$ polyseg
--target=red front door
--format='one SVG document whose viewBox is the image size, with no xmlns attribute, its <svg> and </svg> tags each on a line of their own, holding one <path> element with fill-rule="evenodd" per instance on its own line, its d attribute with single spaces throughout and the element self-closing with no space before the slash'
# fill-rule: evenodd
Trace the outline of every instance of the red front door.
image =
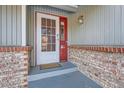
<svg viewBox="0 0 124 93">
<path fill-rule="evenodd" d="M 60 61 L 62 62 L 66 62 L 67 60 L 67 18 L 63 17 L 60 17 Z"/>
</svg>

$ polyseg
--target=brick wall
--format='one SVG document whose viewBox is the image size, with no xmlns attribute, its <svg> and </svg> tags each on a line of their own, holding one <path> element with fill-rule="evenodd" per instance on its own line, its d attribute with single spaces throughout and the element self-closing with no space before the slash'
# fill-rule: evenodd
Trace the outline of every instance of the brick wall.
<svg viewBox="0 0 124 93">
<path fill-rule="evenodd" d="M 27 46 L 25 47 L 0 47 L 0 87 L 12 88 L 19 87 L 19 88 L 22 87 L 27 87 L 28 83 L 27 81 L 28 69 L 28 65 L 29 57 L 28 53 L 31 49 L 32 48 Z"/>
<path fill-rule="evenodd" d="M 81 46 L 75 45 L 77 46 L 69 46 L 69 61 L 70 61 L 77 65 L 79 70 L 83 73 L 90 78 L 95 81 L 102 86 L 105 87 L 109 88 L 110 87 L 114 88 L 115 87 L 124 87 L 124 48 L 107 47 L 89 46 Z"/>
</svg>

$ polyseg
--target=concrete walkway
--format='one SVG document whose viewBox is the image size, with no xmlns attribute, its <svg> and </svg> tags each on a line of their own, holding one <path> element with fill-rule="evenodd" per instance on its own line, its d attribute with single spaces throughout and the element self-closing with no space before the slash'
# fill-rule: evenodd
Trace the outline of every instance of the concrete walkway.
<svg viewBox="0 0 124 93">
<path fill-rule="evenodd" d="M 61 75 L 47 78 L 34 81 L 29 82 L 29 83 L 28 87 L 31 88 L 101 88 L 101 86 L 100 86 L 90 79 L 84 75 L 80 72 L 78 71 L 74 71 L 76 72 L 73 72 L 66 74 Z"/>
</svg>

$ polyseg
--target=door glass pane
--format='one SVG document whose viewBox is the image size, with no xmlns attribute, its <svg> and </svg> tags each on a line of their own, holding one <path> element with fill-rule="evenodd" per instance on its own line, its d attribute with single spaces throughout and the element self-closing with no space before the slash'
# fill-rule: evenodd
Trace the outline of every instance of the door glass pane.
<svg viewBox="0 0 124 93">
<path fill-rule="evenodd" d="M 45 26 L 46 26 L 46 18 L 41 18 L 41 22 L 42 24 L 40 25 Z"/>
<path fill-rule="evenodd" d="M 55 28 L 52 28 L 52 35 L 55 35 Z"/>
<path fill-rule="evenodd" d="M 55 51 L 55 46 L 56 48 L 55 44 L 52 44 L 52 51 Z"/>
<path fill-rule="evenodd" d="M 51 25 L 51 19 L 47 19 L 47 26 L 50 27 Z"/>
<path fill-rule="evenodd" d="M 43 46 L 42 47 L 42 51 L 47 51 L 47 47 Z"/>
<path fill-rule="evenodd" d="M 52 31 L 51 32 L 51 28 L 47 28 L 47 34 L 50 35 Z"/>
<path fill-rule="evenodd" d="M 41 32 L 42 30 L 41 35 L 41 40 L 42 38 L 41 43 L 41 48 L 43 52 L 45 52 L 49 51 L 47 52 L 52 51 L 56 51 L 56 20 L 47 19 L 45 18 L 40 19 L 42 20 L 41 23 L 42 21 L 41 26 Z"/>
<path fill-rule="evenodd" d="M 52 37 L 52 44 L 53 42 L 55 45 L 56 40 L 55 42 L 56 39 L 55 38 L 57 37 L 53 36 Z"/>
<path fill-rule="evenodd" d="M 56 23 L 55 22 L 57 21 L 53 20 L 52 21 L 52 27 L 56 27 Z"/>
<path fill-rule="evenodd" d="M 60 39 L 63 40 L 64 40 L 64 22 L 61 22 L 60 27 Z"/>
<path fill-rule="evenodd" d="M 47 43 L 48 41 L 48 39 L 46 35 L 42 35 L 42 43 Z"/>
<path fill-rule="evenodd" d="M 52 46 L 51 45 L 53 44 L 47 44 L 47 51 L 51 51 L 52 50 Z"/>
<path fill-rule="evenodd" d="M 42 45 L 42 51 L 46 51 L 47 49 L 47 42 L 48 40 L 46 35 L 42 35 L 42 43 L 41 41 Z"/>
<path fill-rule="evenodd" d="M 52 36 L 48 36 L 48 43 L 52 43 Z"/>
<path fill-rule="evenodd" d="M 47 32 L 46 29 L 47 31 L 46 27 L 42 27 L 42 35 L 46 35 L 47 33 Z"/>
</svg>

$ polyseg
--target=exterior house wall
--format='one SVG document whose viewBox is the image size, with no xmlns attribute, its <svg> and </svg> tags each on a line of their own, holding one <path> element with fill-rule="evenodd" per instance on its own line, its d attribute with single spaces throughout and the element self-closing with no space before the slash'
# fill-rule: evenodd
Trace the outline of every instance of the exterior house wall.
<svg viewBox="0 0 124 93">
<path fill-rule="evenodd" d="M 99 5 L 101 6 L 79 6 L 79 7 L 76 13 L 71 15 L 70 18 L 72 20 L 68 21 L 70 22 L 70 40 L 71 38 L 70 44 L 78 44 L 95 45 L 123 45 L 124 43 L 124 25 L 123 27 L 124 21 L 124 6 L 119 6 L 113 5 L 115 6 L 108 5 L 110 6 L 105 5 L 103 6 Z M 84 22 L 83 24 L 79 24 L 77 20 L 79 16 L 80 16 L 83 15 L 84 17 Z"/>
<path fill-rule="evenodd" d="M 6 46 L 8 47 L 3 46 L 2 48 L 0 45 L 0 88 L 15 88 L 28 87 L 28 79 L 27 81 L 28 77 L 27 79 L 28 73 L 28 66 L 29 56 L 28 54 L 31 49 L 31 47 L 25 46 L 21 47 L 23 46 L 18 47 L 16 46 L 17 47 L 12 46 L 10 47 Z"/>
<path fill-rule="evenodd" d="M 29 56 L 29 52 L 31 49 L 31 47 L 27 46 L 26 45 L 26 6 L 24 5 L 20 6 L 22 5 L 13 6 L 15 5 L 9 5 L 3 6 L 5 5 L 0 5 L 0 87 L 7 87 L 5 88 L 12 87 L 27 87 L 28 83 L 27 77 L 28 75 L 28 70 Z"/>
<path fill-rule="evenodd" d="M 124 86 L 124 48 L 118 48 L 110 46 L 109 47 L 105 46 L 82 46 L 77 45 L 73 46 L 70 46 L 69 49 L 69 61 L 72 62 L 77 65 L 78 69 L 83 73 L 90 78 L 95 81 L 103 87 L 110 88 L 108 87 L 115 88 L 113 87 L 119 88 L 123 88 Z"/>
<path fill-rule="evenodd" d="M 39 12 L 52 14 L 60 16 L 64 16 L 68 17 L 70 13 L 67 12 L 63 10 L 55 8 L 49 7 L 51 6 L 37 5 L 33 5 L 31 6 L 27 6 L 27 25 L 28 23 L 27 28 L 27 44 L 31 46 L 33 46 L 33 48 L 31 54 L 31 66 L 34 66 L 35 64 L 35 57 L 34 59 L 35 51 L 35 45 L 34 47 L 35 39 L 35 33 L 36 31 L 35 28 L 36 30 L 35 25 L 35 11 Z"/>
<path fill-rule="evenodd" d="M 20 5 L 17 6 L 13 5 L 14 6 L 9 5 L 5 6 L 6 5 L 0 5 L 0 46 L 18 46 L 22 45 L 22 6 L 18 6 Z"/>
<path fill-rule="evenodd" d="M 101 86 L 106 87 L 124 87 L 124 67 L 123 63 L 124 59 L 124 30 L 124 25 L 123 27 L 124 21 L 124 6 L 79 6 L 78 11 L 70 16 L 70 33 L 70 43 L 68 57 L 69 61 L 72 62 L 77 65 L 78 69 L 87 76 L 101 85 Z M 84 17 L 84 22 L 83 24 L 79 24 L 77 20 L 79 16 L 80 16 L 83 15 Z"/>
</svg>

